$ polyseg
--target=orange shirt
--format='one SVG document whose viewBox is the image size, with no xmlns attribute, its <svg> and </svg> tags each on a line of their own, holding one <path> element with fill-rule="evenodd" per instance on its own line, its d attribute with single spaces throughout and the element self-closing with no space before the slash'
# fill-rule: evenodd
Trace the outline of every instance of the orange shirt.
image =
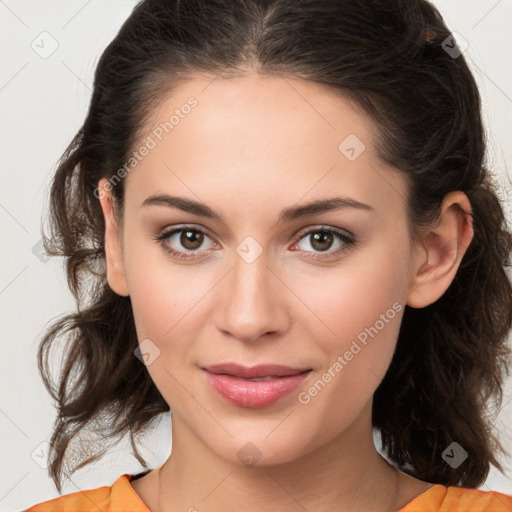
<svg viewBox="0 0 512 512">
<path fill-rule="evenodd" d="M 23 512 L 151 512 L 134 490 L 130 483 L 135 475 L 123 474 L 110 486 L 103 486 L 95 489 L 75 492 L 55 498 L 33 506 Z M 494 491 L 486 491 L 452 486 L 448 487 L 436 483 L 397 512 L 512 512 L 512 496 Z"/>
</svg>

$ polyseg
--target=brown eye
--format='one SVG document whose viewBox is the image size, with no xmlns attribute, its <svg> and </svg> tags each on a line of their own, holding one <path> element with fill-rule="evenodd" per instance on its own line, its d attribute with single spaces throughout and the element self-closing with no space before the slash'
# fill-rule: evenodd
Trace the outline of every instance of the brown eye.
<svg viewBox="0 0 512 512">
<path fill-rule="evenodd" d="M 308 257 L 321 258 L 334 256 L 347 250 L 351 247 L 355 246 L 355 238 L 340 229 L 328 226 L 312 229 L 302 234 L 299 240 L 295 245 Z"/>
<path fill-rule="evenodd" d="M 204 239 L 204 233 L 194 230 L 182 230 L 181 235 L 179 239 L 180 244 L 187 250 L 195 250 L 201 247 L 203 243 Z"/>
<path fill-rule="evenodd" d="M 186 226 L 183 227 L 165 230 L 154 237 L 161 245 L 163 249 L 177 259 L 185 259 L 190 260 L 203 258 L 208 250 L 215 246 L 215 244 L 208 234 L 199 229 Z M 210 240 L 210 245 L 206 242 Z"/>
<path fill-rule="evenodd" d="M 311 246 L 315 249 L 319 251 L 323 251 L 327 250 L 331 247 L 334 237 L 331 233 L 320 231 L 313 234 L 310 239 L 311 241 Z"/>
</svg>

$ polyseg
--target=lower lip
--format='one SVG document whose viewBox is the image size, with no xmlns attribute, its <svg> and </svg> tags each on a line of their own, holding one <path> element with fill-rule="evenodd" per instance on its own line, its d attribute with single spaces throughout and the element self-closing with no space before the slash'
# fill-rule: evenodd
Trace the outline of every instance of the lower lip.
<svg viewBox="0 0 512 512">
<path fill-rule="evenodd" d="M 280 377 L 262 381 L 252 381 L 231 376 L 211 373 L 205 370 L 203 370 L 209 383 L 220 396 L 229 402 L 238 406 L 249 408 L 263 408 L 276 402 L 281 398 L 290 393 L 302 383 L 306 379 L 310 372 L 308 371 L 296 375 Z"/>
</svg>

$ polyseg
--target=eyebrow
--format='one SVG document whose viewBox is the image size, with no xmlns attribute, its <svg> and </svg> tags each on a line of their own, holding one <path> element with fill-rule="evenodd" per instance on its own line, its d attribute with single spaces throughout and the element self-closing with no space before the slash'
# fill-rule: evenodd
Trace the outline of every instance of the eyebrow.
<svg viewBox="0 0 512 512">
<path fill-rule="evenodd" d="M 352 208 L 370 211 L 374 211 L 373 207 L 348 197 L 334 197 L 315 201 L 301 205 L 288 208 L 282 211 L 279 216 L 279 221 L 292 221 L 310 215 L 318 215 L 330 211 L 348 208 Z M 164 206 L 176 208 L 195 215 L 218 220 L 224 222 L 220 214 L 204 204 L 187 198 L 162 194 L 155 194 L 145 199 L 139 207 L 160 206 Z"/>
</svg>

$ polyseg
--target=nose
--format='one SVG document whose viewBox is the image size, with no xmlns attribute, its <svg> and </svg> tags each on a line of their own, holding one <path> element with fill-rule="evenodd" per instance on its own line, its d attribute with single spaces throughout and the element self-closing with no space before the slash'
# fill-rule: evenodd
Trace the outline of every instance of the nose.
<svg viewBox="0 0 512 512">
<path fill-rule="evenodd" d="M 233 268 L 223 280 L 221 292 L 222 297 L 217 306 L 217 328 L 224 333 L 246 343 L 254 343 L 266 334 L 283 334 L 289 326 L 290 317 L 287 311 L 288 300 L 291 294 L 275 271 L 270 267 L 264 252 L 256 260 L 249 263 L 236 254 Z"/>
</svg>

